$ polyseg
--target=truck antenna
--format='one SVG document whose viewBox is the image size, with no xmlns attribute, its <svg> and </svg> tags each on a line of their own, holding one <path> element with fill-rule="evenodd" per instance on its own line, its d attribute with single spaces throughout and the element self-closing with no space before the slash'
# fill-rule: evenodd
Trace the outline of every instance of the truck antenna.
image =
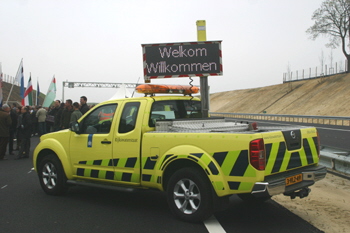
<svg viewBox="0 0 350 233">
<path fill-rule="evenodd" d="M 135 88 L 133 91 L 131 98 L 133 98 L 135 91 L 136 87 Z M 139 82 L 140 77 L 138 77 L 138 79 L 136 85 L 137 86 Z"/>
</svg>

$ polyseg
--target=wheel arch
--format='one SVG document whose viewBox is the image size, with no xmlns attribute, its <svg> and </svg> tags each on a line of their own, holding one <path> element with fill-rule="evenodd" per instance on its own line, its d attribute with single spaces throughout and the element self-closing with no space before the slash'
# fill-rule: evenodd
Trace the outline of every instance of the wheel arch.
<svg viewBox="0 0 350 233">
<path fill-rule="evenodd" d="M 213 157 L 206 152 L 200 148 L 195 146 L 189 145 L 183 145 L 174 147 L 166 152 L 164 158 L 165 158 L 160 164 L 159 170 L 162 170 L 162 186 L 163 190 L 166 190 L 169 178 L 176 171 L 182 168 L 187 167 L 197 167 L 201 169 L 204 173 L 211 184 L 216 195 L 221 196 L 225 195 L 225 192 L 222 192 L 226 189 L 222 170 Z"/>
<path fill-rule="evenodd" d="M 191 160 L 182 158 L 184 159 L 178 159 L 170 163 L 166 168 L 163 173 L 163 179 L 162 177 L 163 183 L 162 181 L 163 189 L 163 190 L 167 191 L 167 186 L 170 178 L 176 171 L 182 168 L 189 167 L 194 167 L 198 168 L 203 171 L 208 179 L 208 182 L 212 183 L 211 182 L 208 176 L 208 175 L 207 171 L 206 173 L 204 168 L 197 163 Z"/>
<path fill-rule="evenodd" d="M 69 179 L 73 176 L 71 166 L 68 159 L 68 156 L 63 146 L 57 141 L 53 139 L 48 139 L 43 141 L 35 148 L 33 156 L 33 161 L 34 169 L 37 171 L 38 166 L 44 157 L 50 154 L 54 154 L 59 160 L 60 161 L 67 178 Z"/>
</svg>

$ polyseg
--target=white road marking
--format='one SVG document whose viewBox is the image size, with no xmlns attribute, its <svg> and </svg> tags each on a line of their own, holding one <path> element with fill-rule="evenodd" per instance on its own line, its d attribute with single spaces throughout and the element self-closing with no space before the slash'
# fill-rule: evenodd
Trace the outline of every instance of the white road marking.
<svg viewBox="0 0 350 233">
<path fill-rule="evenodd" d="M 205 225 L 209 233 L 226 233 L 226 232 L 222 227 L 215 217 L 214 216 L 213 214 L 210 218 L 205 221 L 204 220 L 204 225 Z"/>
<path fill-rule="evenodd" d="M 32 172 L 33 170 L 34 172 L 34 168 L 30 168 L 32 169 L 28 172 L 28 174 Z"/>
<path fill-rule="evenodd" d="M 350 130 L 343 129 L 339 129 L 333 128 L 335 129 L 331 128 L 317 127 L 315 128 L 320 129 L 330 130 L 341 131 L 350 131 Z"/>
<path fill-rule="evenodd" d="M 3 189 L 7 187 L 9 185 L 6 185 L 2 187 L 0 188 Z"/>
</svg>

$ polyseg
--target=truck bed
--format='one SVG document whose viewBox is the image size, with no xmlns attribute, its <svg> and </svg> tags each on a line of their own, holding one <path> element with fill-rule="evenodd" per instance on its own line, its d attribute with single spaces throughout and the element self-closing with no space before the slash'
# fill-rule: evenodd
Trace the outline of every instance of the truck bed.
<svg viewBox="0 0 350 233">
<path fill-rule="evenodd" d="M 185 119 L 163 120 L 158 120 L 156 123 L 155 131 L 150 131 L 154 133 L 177 132 L 182 132 L 211 133 L 250 133 L 265 132 L 282 131 L 296 129 L 307 128 L 303 126 L 297 127 L 280 126 L 276 127 L 259 127 L 255 130 L 251 123 L 245 122 L 238 122 L 231 119 L 225 118 L 215 118 L 213 119 Z"/>
</svg>

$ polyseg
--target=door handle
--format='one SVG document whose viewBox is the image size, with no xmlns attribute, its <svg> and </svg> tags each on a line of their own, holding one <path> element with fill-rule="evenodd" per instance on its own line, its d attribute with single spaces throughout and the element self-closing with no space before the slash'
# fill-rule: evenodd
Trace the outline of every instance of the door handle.
<svg viewBox="0 0 350 233">
<path fill-rule="evenodd" d="M 111 144 L 111 141 L 101 141 L 101 144 Z"/>
</svg>

